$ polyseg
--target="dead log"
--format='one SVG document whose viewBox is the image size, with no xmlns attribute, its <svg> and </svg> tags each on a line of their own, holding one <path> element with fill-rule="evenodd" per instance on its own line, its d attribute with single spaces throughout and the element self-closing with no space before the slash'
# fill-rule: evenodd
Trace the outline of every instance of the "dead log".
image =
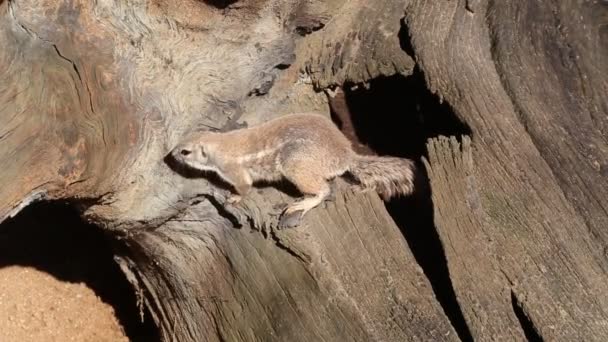
<svg viewBox="0 0 608 342">
<path fill-rule="evenodd" d="M 214 340 L 453 340 L 458 339 L 400 233 L 377 196 L 341 193 L 335 202 L 311 215 L 302 229 L 274 233 L 276 205 L 288 199 L 274 188 L 262 189 L 232 211 L 221 204 L 226 192 L 201 179 L 187 179 L 172 171 L 163 157 L 189 131 L 211 127 L 224 127 L 240 119 L 252 124 L 283 113 L 308 110 L 328 112 L 326 95 L 317 93 L 301 73 L 313 48 L 306 45 L 312 35 L 301 37 L 336 15 L 343 6 L 321 2 L 269 1 L 244 2 L 134 2 L 128 5 L 115 2 L 47 2 L 9 1 L 1 4 L 5 18 L 0 25 L 2 90 L 0 98 L 3 127 L 0 157 L 6 168 L 1 177 L 0 216 L 11 216 L 33 200 L 69 199 L 83 209 L 84 215 L 123 243 L 116 257 L 154 318 L 164 340 L 189 341 Z M 347 3 L 354 18 L 366 14 L 362 2 Z M 399 11 L 390 14 L 390 31 L 396 34 L 401 15 Z M 411 59 L 396 45 L 391 51 L 410 63 L 399 68 L 411 68 Z M 351 30 L 357 23 L 339 21 L 343 31 Z M 398 44 L 396 35 L 387 37 L 387 44 Z M 373 7 L 374 12 L 383 13 L 383 7 Z M 398 1 L 386 5 L 399 9 Z M 376 17 L 382 24 L 386 15 Z M 361 41 L 376 41 L 373 36 Z"/>
<path fill-rule="evenodd" d="M 406 19 L 413 51 L 430 89 L 451 105 L 455 113 L 470 126 L 473 136 L 461 143 L 446 139 L 432 140 L 429 145 L 429 171 L 435 209 L 436 224 L 444 246 L 455 291 L 473 336 L 481 340 L 522 340 L 525 333 L 529 339 L 602 341 L 608 339 L 607 290 L 606 228 L 608 221 L 608 183 L 605 178 L 608 155 L 608 103 L 605 96 L 608 85 L 607 43 L 604 29 L 608 7 L 599 3 L 580 5 L 575 3 L 478 1 L 436 2 L 414 1 L 408 8 Z"/>
<path fill-rule="evenodd" d="M 311 110 L 329 114 L 328 100 L 321 89 L 364 84 L 384 76 L 424 73 L 428 89 L 450 105 L 456 115 L 471 128 L 472 138 L 461 145 L 441 139 L 430 142 L 427 167 L 433 194 L 436 221 L 457 299 L 473 337 L 480 340 L 523 339 L 528 332 L 549 340 L 604 340 L 606 336 L 606 260 L 607 186 L 603 179 L 607 165 L 606 116 L 606 48 L 601 29 L 603 5 L 519 4 L 473 1 L 436 2 L 395 0 L 372 3 L 363 0 L 313 1 L 270 0 L 248 1 L 96 1 L 43 2 L 17 0 L 0 2 L 0 133 L 0 218 L 10 217 L 35 200 L 68 199 L 82 210 L 84 216 L 122 243 L 115 256 L 167 341 L 236 340 L 374 340 L 383 341 L 467 339 L 461 331 L 457 334 L 401 234 L 377 195 L 353 194 L 343 185 L 335 202 L 314 210 L 298 230 L 275 231 L 277 208 L 291 197 L 273 187 L 261 188 L 236 208 L 222 205 L 227 192 L 204 179 L 190 179 L 173 172 L 163 157 L 184 135 L 193 130 L 231 127 L 244 121 L 251 125 L 285 113 Z"/>
</svg>

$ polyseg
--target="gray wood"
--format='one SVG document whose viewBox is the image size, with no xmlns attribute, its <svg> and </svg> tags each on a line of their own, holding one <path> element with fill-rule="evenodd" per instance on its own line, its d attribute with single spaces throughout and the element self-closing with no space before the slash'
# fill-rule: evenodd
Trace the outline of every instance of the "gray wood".
<svg viewBox="0 0 608 342">
<path fill-rule="evenodd" d="M 307 52 L 309 60 L 306 66 L 307 70 L 317 86 L 322 88 L 340 86 L 344 84 L 363 83 L 377 77 L 397 74 L 410 75 L 414 66 L 414 60 L 402 49 L 400 39 L 404 33 L 401 23 L 407 0 L 378 1 L 371 6 L 368 0 L 341 1 L 342 6 L 324 28 L 305 42 L 308 48 Z"/>
<path fill-rule="evenodd" d="M 302 27 L 318 25 L 347 10 L 362 15 L 364 2 L 333 3 L 272 0 L 240 2 L 219 10 L 210 2 L 67 1 L 63 2 L 5 1 L 0 4 L 0 117 L 0 163 L 5 169 L 0 175 L 0 217 L 9 217 L 34 200 L 67 198 L 82 207 L 84 216 L 116 237 L 124 246 L 115 257 L 167 341 L 318 341 L 358 341 L 457 340 L 457 336 L 433 294 L 430 284 L 416 263 L 400 233 L 376 194 L 353 194 L 342 184 L 334 202 L 311 213 L 301 229 L 275 232 L 277 208 L 292 199 L 273 188 L 260 189 L 235 207 L 223 207 L 226 192 L 203 179 L 187 179 L 172 171 L 162 158 L 188 131 L 233 125 L 237 120 L 253 124 L 287 112 L 313 110 L 328 113 L 327 100 L 302 73 L 320 31 L 302 35 Z M 340 24 L 346 30 L 355 30 L 356 22 Z M 371 45 L 374 36 L 360 38 Z M 398 46 L 391 50 L 405 56 Z M 398 20 L 390 24 L 398 30 Z"/>
<path fill-rule="evenodd" d="M 313 210 L 298 230 L 275 231 L 280 206 L 293 199 L 271 187 L 260 188 L 236 207 L 222 205 L 227 192 L 203 179 L 181 177 L 163 161 L 167 152 L 187 133 L 197 129 L 232 127 L 239 123 L 255 124 L 286 113 L 311 110 L 328 114 L 327 97 L 317 90 L 366 82 L 375 77 L 411 74 L 415 66 L 423 73 L 428 88 L 471 128 L 472 138 L 429 140 L 427 165 L 437 226 L 458 302 L 474 340 L 523 340 L 531 334 L 544 340 L 603 341 L 608 339 L 607 307 L 608 137 L 606 6 L 601 2 L 536 2 L 395 0 L 372 2 L 362 0 L 158 1 L 12 1 L 0 2 L 0 220 L 13 215 L 35 200 L 69 199 L 82 208 L 84 217 L 106 230 L 124 245 L 115 257 L 167 341 L 235 340 L 318 341 L 438 341 L 459 339 L 399 231 L 375 194 L 355 194 L 340 182 L 335 201 Z"/>
<path fill-rule="evenodd" d="M 473 133 L 472 142 L 460 151 L 456 144 L 442 140 L 430 142 L 430 173 L 437 226 L 447 254 L 450 272 L 458 299 L 473 335 L 482 340 L 521 340 L 510 301 L 541 339 L 555 341 L 603 341 L 608 338 L 606 232 L 608 202 L 605 166 L 608 159 L 606 94 L 608 83 L 605 30 L 607 8 L 599 2 L 541 2 L 463 1 L 440 2 L 412 1 L 406 15 L 414 53 L 430 89 L 451 105 L 458 116 L 469 125 Z"/>
</svg>

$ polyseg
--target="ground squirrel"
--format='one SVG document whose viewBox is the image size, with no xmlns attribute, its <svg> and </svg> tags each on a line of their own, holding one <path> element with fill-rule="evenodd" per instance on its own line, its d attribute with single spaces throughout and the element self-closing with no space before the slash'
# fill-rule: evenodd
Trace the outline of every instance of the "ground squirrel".
<svg viewBox="0 0 608 342">
<path fill-rule="evenodd" d="M 287 206 L 281 217 L 280 226 L 287 227 L 298 225 L 304 214 L 321 203 L 331 192 L 329 181 L 348 172 L 358 182 L 363 189 L 375 189 L 386 199 L 396 195 L 407 195 L 413 191 L 414 164 L 411 160 L 393 157 L 371 156 L 358 155 L 353 150 L 350 142 L 327 117 L 317 114 L 291 114 L 274 119 L 257 126 L 222 133 L 214 132 L 200 132 L 182 142 L 172 150 L 171 155 L 177 162 L 198 170 L 214 172 L 233 186 L 237 193 L 228 199 L 228 203 L 237 203 L 251 188 L 254 181 L 275 181 L 286 179 L 295 185 L 304 197 Z"/>
</svg>

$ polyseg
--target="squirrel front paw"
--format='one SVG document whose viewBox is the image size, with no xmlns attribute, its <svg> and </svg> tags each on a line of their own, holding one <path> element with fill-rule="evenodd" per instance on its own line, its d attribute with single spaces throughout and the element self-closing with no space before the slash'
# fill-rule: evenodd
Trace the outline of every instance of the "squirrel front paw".
<svg viewBox="0 0 608 342">
<path fill-rule="evenodd" d="M 242 196 L 235 194 L 231 195 L 226 199 L 227 204 L 233 205 L 237 204 L 242 200 Z"/>
</svg>

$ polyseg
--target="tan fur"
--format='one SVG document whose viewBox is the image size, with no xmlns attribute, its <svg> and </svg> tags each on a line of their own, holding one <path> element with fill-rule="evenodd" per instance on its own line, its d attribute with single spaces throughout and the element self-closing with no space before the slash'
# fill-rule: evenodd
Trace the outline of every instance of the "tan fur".
<svg viewBox="0 0 608 342">
<path fill-rule="evenodd" d="M 349 170 L 362 184 L 364 188 L 374 188 L 386 200 L 394 196 L 410 194 L 413 190 L 414 168 L 414 163 L 408 159 L 392 157 L 368 156 L 362 156 L 358 155 L 355 159 L 355 166 Z"/>
<path fill-rule="evenodd" d="M 293 114 L 280 117 L 257 126 L 223 133 L 202 132 L 194 135 L 174 148 L 171 155 L 179 162 L 199 170 L 215 172 L 226 181 L 233 185 L 237 194 L 228 200 L 237 203 L 242 196 L 246 195 L 255 181 L 273 181 L 285 178 L 294 184 L 306 197 L 290 205 L 285 211 L 285 215 L 301 211 L 301 216 L 322 202 L 330 193 L 329 180 L 349 172 L 360 182 L 363 188 L 375 189 L 386 198 L 398 195 L 407 195 L 413 191 L 413 161 L 392 157 L 364 156 L 356 154 L 347 139 L 328 118 L 317 114 Z"/>
</svg>

